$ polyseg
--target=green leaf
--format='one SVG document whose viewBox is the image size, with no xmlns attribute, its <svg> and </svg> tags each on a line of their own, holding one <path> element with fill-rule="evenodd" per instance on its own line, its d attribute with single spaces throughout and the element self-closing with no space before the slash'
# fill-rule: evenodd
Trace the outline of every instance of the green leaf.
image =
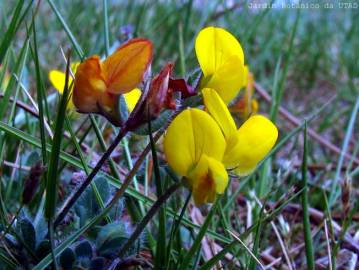
<svg viewBox="0 0 359 270">
<path fill-rule="evenodd" d="M 93 252 L 92 247 L 89 241 L 85 240 L 81 242 L 75 247 L 75 252 L 77 257 L 79 258 L 79 257 L 91 259 L 93 255 Z"/>
<path fill-rule="evenodd" d="M 76 255 L 75 254 L 71 248 L 66 248 L 62 254 L 61 253 L 60 260 L 60 264 L 64 270 L 71 269 L 72 269 L 74 263 L 76 259 Z"/>
<path fill-rule="evenodd" d="M 100 270 L 104 269 L 105 263 L 105 258 L 101 257 L 98 257 L 94 259 L 90 262 L 89 270 Z"/>
<path fill-rule="evenodd" d="M 49 240 L 46 239 L 41 242 L 40 243 L 36 251 L 36 255 L 40 260 L 46 257 L 51 251 L 51 244 Z"/>
<path fill-rule="evenodd" d="M 101 229 L 96 240 L 96 244 L 98 253 L 103 256 L 115 256 L 123 245 L 129 238 L 129 228 L 122 223 L 111 223 L 113 224 L 108 224 L 101 228 Z M 134 248 L 133 248 L 126 252 L 130 254 L 134 252 Z M 135 243 L 132 244 L 135 246 Z"/>
<path fill-rule="evenodd" d="M 18 226 L 20 234 L 21 237 L 24 242 L 25 243 L 26 243 L 28 247 L 34 250 L 36 245 L 36 234 L 35 229 L 31 221 L 26 218 L 24 218 L 20 220 Z"/>
<path fill-rule="evenodd" d="M 75 205 L 75 210 L 76 214 L 80 217 L 80 225 L 82 226 L 95 215 L 98 214 L 101 209 L 98 203 L 96 195 L 92 187 L 88 186 L 77 201 Z M 106 178 L 102 176 L 97 176 L 94 181 L 93 181 L 97 188 L 98 192 L 100 195 L 102 201 L 107 202 L 110 197 L 110 187 L 108 183 Z"/>
<path fill-rule="evenodd" d="M 97 216 L 96 216 L 87 224 L 79 229 L 70 236 L 59 245 L 55 248 L 53 253 L 57 256 L 59 255 L 77 239 L 81 235 L 104 218 L 104 217 L 108 212 L 109 211 L 105 209 L 105 211 Z M 38 263 L 33 269 L 34 270 L 42 270 L 46 268 L 52 261 L 52 257 L 50 253 Z"/>
</svg>

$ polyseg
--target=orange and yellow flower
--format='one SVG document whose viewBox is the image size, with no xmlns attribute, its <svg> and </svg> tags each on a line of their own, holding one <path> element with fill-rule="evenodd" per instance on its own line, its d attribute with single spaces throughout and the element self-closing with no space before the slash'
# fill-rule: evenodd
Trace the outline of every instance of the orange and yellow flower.
<svg viewBox="0 0 359 270">
<path fill-rule="evenodd" d="M 65 86 L 65 80 L 66 74 L 63 72 L 59 70 L 51 70 L 49 73 L 49 77 L 50 81 L 55 89 L 61 94 L 62 94 Z M 134 88 L 134 89 L 127 93 L 123 95 L 129 112 L 132 112 L 142 92 L 139 88 Z M 80 62 L 75 62 L 70 65 L 72 74 L 76 74 L 77 68 L 80 64 Z M 72 76 L 70 76 L 69 79 L 69 85 L 71 86 L 70 91 L 70 96 L 72 96 L 73 90 L 73 86 L 72 82 L 73 82 Z M 72 109 L 74 109 L 74 105 L 71 98 L 68 103 L 67 108 L 71 110 Z"/>
<path fill-rule="evenodd" d="M 125 102 L 130 112 L 133 110 L 142 93 L 137 87 L 142 81 L 151 64 L 153 51 L 152 42 L 146 39 L 139 38 L 130 40 L 121 46 L 111 55 L 102 62 L 99 56 L 95 55 L 88 58 L 82 63 L 76 63 L 70 66 L 75 76 L 72 92 L 72 96 L 73 106 L 70 102 L 69 107 L 75 106 L 78 112 L 83 113 L 98 113 L 103 115 L 115 125 L 121 125 L 122 123 L 118 109 L 118 104 L 120 95 L 124 95 Z M 50 80 L 55 88 L 61 93 L 64 89 L 65 75 L 62 71 L 54 70 L 49 73 Z"/>
<path fill-rule="evenodd" d="M 116 52 L 109 56 L 105 61 L 101 62 L 99 56 L 92 56 L 79 65 L 75 77 L 73 96 L 73 101 L 79 112 L 88 113 L 100 113 L 104 112 L 111 115 L 116 112 L 116 108 L 118 100 L 118 96 L 129 92 L 140 84 L 152 60 L 152 44 L 149 40 L 143 39 L 133 39 L 118 48 Z"/>
</svg>

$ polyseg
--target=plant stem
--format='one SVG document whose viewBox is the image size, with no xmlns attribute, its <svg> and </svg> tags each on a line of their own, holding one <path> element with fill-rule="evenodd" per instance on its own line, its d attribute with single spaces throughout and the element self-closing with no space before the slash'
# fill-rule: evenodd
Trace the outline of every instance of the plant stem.
<svg viewBox="0 0 359 270">
<path fill-rule="evenodd" d="M 175 183 L 166 190 L 157 200 L 149 210 L 146 215 L 137 226 L 135 230 L 130 237 L 122 247 L 117 255 L 121 258 L 139 236 L 145 228 L 148 223 L 161 207 L 162 204 L 166 202 L 169 197 L 179 188 L 183 185 L 180 181 L 179 183 Z"/>
<path fill-rule="evenodd" d="M 302 184 L 303 190 L 302 197 L 303 217 L 303 221 L 305 241 L 305 248 L 306 252 L 307 264 L 309 270 L 315 270 L 314 261 L 314 256 L 312 239 L 309 215 L 308 204 L 309 204 L 308 200 L 308 196 L 307 173 L 307 160 L 308 152 L 307 129 L 307 122 L 305 122 L 304 135 L 304 145 L 302 169 Z"/>
<path fill-rule="evenodd" d="M 118 145 L 122 139 L 127 133 L 127 129 L 126 128 L 122 128 L 118 134 L 115 139 L 103 155 L 94 168 L 83 183 L 81 185 L 73 194 L 65 204 L 58 215 L 54 223 L 54 227 L 56 227 L 63 219 L 74 204 L 94 178 L 100 170 L 105 162 L 110 156 L 111 154 Z"/>
</svg>

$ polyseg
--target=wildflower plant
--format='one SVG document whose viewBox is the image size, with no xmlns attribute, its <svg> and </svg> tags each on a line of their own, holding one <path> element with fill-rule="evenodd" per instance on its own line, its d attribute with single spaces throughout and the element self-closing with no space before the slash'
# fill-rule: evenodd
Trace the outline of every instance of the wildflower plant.
<svg viewBox="0 0 359 270">
<path fill-rule="evenodd" d="M 255 99 L 256 62 L 244 53 L 251 40 L 252 28 L 235 36 L 227 29 L 215 26 L 211 16 L 206 19 L 203 28 L 191 32 L 186 24 L 178 26 L 178 51 L 169 57 L 163 47 L 171 46 L 156 24 L 145 26 L 160 37 L 156 40 L 144 31 L 139 20 L 135 27 L 127 27 L 110 48 L 112 37 L 108 26 L 116 21 L 109 20 L 107 1 L 103 1 L 104 31 L 99 34 L 103 39 L 103 44 L 93 44 L 93 36 L 88 41 L 78 40 L 53 0 L 47 0 L 48 5 L 72 44 L 65 57 L 50 67 L 43 64 L 39 49 L 37 12 L 43 12 L 41 5 L 33 9 L 32 1 L 18 1 L 4 39 L 0 44 L 0 86 L 1 90 L 0 111 L 0 157 L 2 162 L 12 168 L 1 171 L 6 190 L 0 182 L 0 269 L 7 269 L 211 269 L 216 265 L 225 269 L 224 257 L 232 262 L 233 269 L 241 267 L 243 261 L 249 265 L 244 268 L 254 270 L 259 264 L 262 228 L 290 201 L 303 196 L 303 222 L 306 250 L 306 258 L 313 269 L 313 254 L 308 206 L 308 137 L 307 121 L 301 124 L 278 142 L 279 132 L 276 122 L 283 91 L 282 82 L 275 81 L 270 112 Z M 276 175 L 269 170 L 274 153 L 300 130 L 304 130 L 304 149 L 300 184 L 294 183 L 293 193 L 288 192 L 283 204 L 273 204 L 271 211 L 261 200 L 271 197 L 277 185 L 269 182 L 282 176 L 281 166 L 276 163 Z M 8 51 L 10 41 L 28 15 L 32 18 L 26 25 L 26 37 L 17 60 L 11 58 L 15 51 Z M 9 134 L 25 142 L 8 158 L 6 151 L 13 139 Z M 337 186 L 333 184 L 333 191 L 325 207 L 332 208 Z M 345 215 L 349 216 L 349 188 L 346 184 Z M 23 155 L 21 150 L 29 145 L 40 149 Z M 243 209 L 241 200 L 245 200 L 247 220 L 237 213 Z M 48 96 L 55 90 L 57 101 L 48 104 Z M 354 129 L 356 109 L 348 127 L 348 132 Z M 32 70 L 25 69 L 27 61 L 33 61 Z M 34 82 L 23 80 L 30 72 Z M 16 194 L 20 199 L 16 202 L 9 194 Z M 293 48 L 293 36 L 288 47 Z M 243 241 L 249 236 L 254 241 Z M 290 121 L 295 122 L 296 118 L 289 116 Z M 64 65 L 67 69 L 54 69 Z M 277 69 L 276 76 L 283 75 Z M 235 227 L 242 235 L 234 232 Z M 356 162 L 353 154 L 352 163 Z"/>
</svg>

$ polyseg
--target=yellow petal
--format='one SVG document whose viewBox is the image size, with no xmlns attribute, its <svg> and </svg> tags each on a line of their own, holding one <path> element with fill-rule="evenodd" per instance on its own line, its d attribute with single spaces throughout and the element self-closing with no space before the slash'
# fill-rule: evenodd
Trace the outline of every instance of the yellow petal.
<svg viewBox="0 0 359 270">
<path fill-rule="evenodd" d="M 219 127 L 210 115 L 203 111 L 198 109 L 186 109 L 177 116 L 172 122 L 168 128 L 164 140 L 164 153 L 169 164 L 176 173 L 182 176 L 187 176 L 188 172 L 195 167 L 203 154 L 204 154 L 217 160 L 222 160 L 225 149 L 225 140 Z"/>
<path fill-rule="evenodd" d="M 238 56 L 239 60 L 243 65 L 244 61 L 244 57 L 243 50 L 241 46 L 235 37 L 224 29 L 216 27 L 207 27 L 200 31 L 196 39 L 195 44 L 195 49 L 198 60 L 205 77 L 214 74 L 223 64 L 227 63 L 229 59 L 233 56 Z"/>
<path fill-rule="evenodd" d="M 50 81 L 56 90 L 61 94 L 62 94 L 65 86 L 65 81 L 66 77 L 65 73 L 62 72 L 57 70 L 51 70 L 49 73 L 49 77 Z M 72 109 L 74 106 L 72 100 L 72 98 L 70 98 L 68 102 L 67 107 L 68 109 Z M 71 97 L 73 89 L 73 84 L 70 90 L 70 97 Z M 72 82 L 72 78 L 70 77 L 69 77 L 69 84 L 70 86 Z"/>
<path fill-rule="evenodd" d="M 221 98 L 214 89 L 206 88 L 202 90 L 202 92 L 205 106 L 208 111 L 220 127 L 224 135 L 227 140 L 237 131 L 236 125 L 227 107 Z"/>
<path fill-rule="evenodd" d="M 136 88 L 129 92 L 125 94 L 124 93 L 124 98 L 129 112 L 132 112 L 136 105 L 142 93 L 140 89 Z"/>
<path fill-rule="evenodd" d="M 188 179 L 192 192 L 195 202 L 198 205 L 205 203 L 210 203 L 214 201 L 217 193 L 222 194 L 226 188 L 228 184 L 228 175 L 226 170 L 223 164 L 219 161 L 203 154 L 197 165 L 189 174 Z"/>
<path fill-rule="evenodd" d="M 245 81 L 244 66 L 241 62 L 238 56 L 232 56 L 229 60 L 219 67 L 213 75 L 203 78 L 201 82 L 201 87 L 206 87 L 215 89 L 221 97 L 226 104 L 230 103 L 231 100 L 235 98 L 242 87 L 245 86 Z"/>
<path fill-rule="evenodd" d="M 65 73 L 62 72 L 57 70 L 51 70 L 49 74 L 49 77 L 50 81 L 56 90 L 61 94 L 62 94 L 65 86 Z M 72 82 L 72 79 L 71 80 Z"/>
<path fill-rule="evenodd" d="M 249 73 L 249 68 L 246 64 L 244 67 L 244 75 L 243 73 L 244 77 L 244 85 L 248 86 L 249 81 L 249 77 L 250 71 Z"/>
<path fill-rule="evenodd" d="M 56 90 L 61 94 L 62 94 L 64 89 L 65 83 L 65 73 L 58 70 L 51 70 L 49 73 L 49 77 L 50 81 Z M 80 64 L 80 62 L 74 62 L 70 64 L 70 67 L 73 74 L 76 74 L 77 68 Z M 69 84 L 70 86 L 72 82 L 72 78 L 70 75 L 69 80 Z"/>
<path fill-rule="evenodd" d="M 137 38 L 138 39 L 132 39 L 121 46 L 102 63 L 102 68 L 104 80 L 106 81 L 107 87 L 107 91 L 114 94 L 123 94 L 129 92 L 139 84 L 140 84 L 146 71 L 152 60 L 152 44 L 150 40 Z"/>
<path fill-rule="evenodd" d="M 70 65 L 71 70 L 73 74 L 77 74 L 76 73 L 78 66 L 82 63 L 80 62 L 72 62 Z"/>
<path fill-rule="evenodd" d="M 231 147 L 227 147 L 227 149 L 223 161 L 227 168 L 236 168 L 236 172 L 241 175 L 246 175 L 253 171 L 257 165 L 273 147 L 278 137 L 278 132 L 277 128 L 270 120 L 263 116 L 259 115 L 256 115 L 249 118 L 237 131 L 237 139 L 236 144 Z"/>
</svg>

